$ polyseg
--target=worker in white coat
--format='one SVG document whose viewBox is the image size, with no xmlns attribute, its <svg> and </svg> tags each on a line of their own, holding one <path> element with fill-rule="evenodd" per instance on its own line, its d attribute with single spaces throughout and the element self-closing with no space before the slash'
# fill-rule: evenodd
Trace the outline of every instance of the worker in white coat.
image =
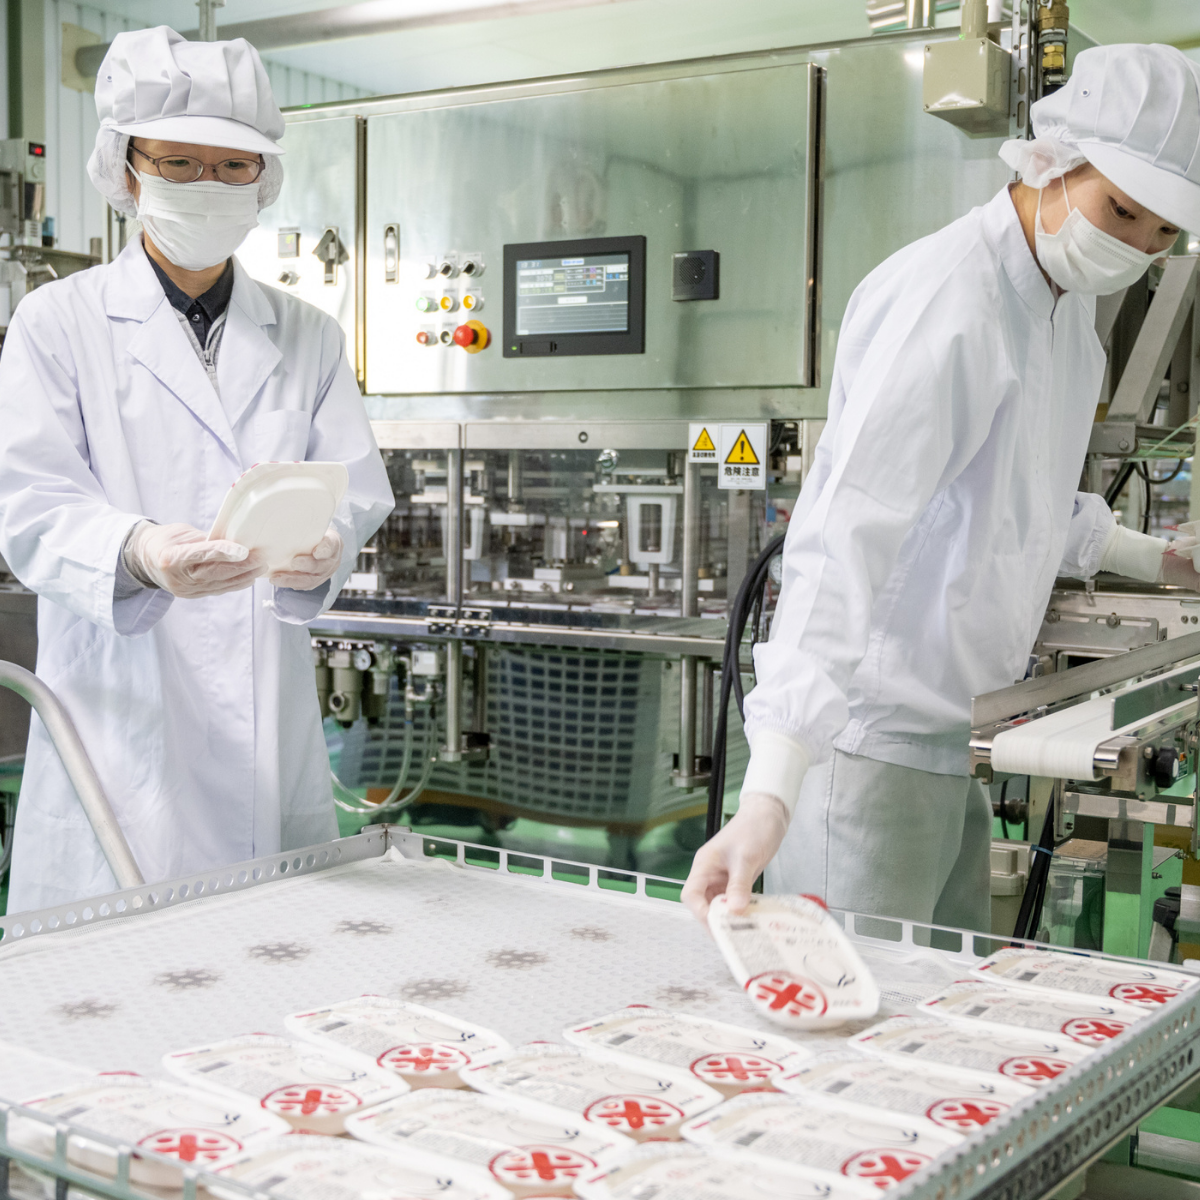
<svg viewBox="0 0 1200 1200">
<path fill-rule="evenodd" d="M 1114 45 L 1079 53 L 1070 83 L 1032 108 L 1035 141 L 1007 141 L 1000 154 L 1023 177 L 981 208 L 890 257 L 857 287 L 841 327 L 825 429 L 787 533 L 781 594 L 768 642 L 755 647 L 756 685 L 744 704 L 751 757 L 735 817 L 698 854 L 683 896 L 700 918 L 718 893 L 740 912 L 764 867 L 766 891 L 812 892 L 836 907 L 978 930 L 989 930 L 989 853 L 992 813 L 984 788 L 967 774 L 971 698 L 1021 680 L 1057 575 L 1087 578 L 1101 570 L 1198 586 L 1190 558 L 1167 553 L 1167 542 L 1119 526 L 1100 495 L 1076 493 L 1106 362 L 1094 329 L 1095 297 L 1130 286 L 1175 243 L 1181 229 L 1200 231 L 1200 65 L 1165 45 Z"/>
<path fill-rule="evenodd" d="M 280 191 L 283 121 L 258 54 L 245 40 L 195 44 L 164 27 L 117 35 L 100 69 L 95 96 L 101 124 L 88 172 L 115 209 L 139 218 L 143 230 L 113 262 L 37 289 L 16 310 L 0 359 L 0 553 L 18 578 L 39 595 L 38 674 L 65 702 L 141 871 L 152 882 L 329 839 L 338 835 L 306 623 L 332 604 L 364 543 L 390 511 L 394 501 L 337 324 L 320 310 L 249 278 L 231 255 Z M 43 725 L 33 717 L 16 824 L 8 909 L 37 909 L 114 889 L 115 881 Z M 230 486 L 255 462 L 306 459 L 345 463 L 350 485 L 319 545 L 268 578 L 259 554 L 206 535 Z"/>
</svg>

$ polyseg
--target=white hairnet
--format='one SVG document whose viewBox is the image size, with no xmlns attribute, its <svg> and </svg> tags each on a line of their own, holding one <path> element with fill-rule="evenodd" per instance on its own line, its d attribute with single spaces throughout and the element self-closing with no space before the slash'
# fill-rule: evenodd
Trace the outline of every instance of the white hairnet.
<svg viewBox="0 0 1200 1200">
<path fill-rule="evenodd" d="M 1021 178 L 1024 183 L 1030 187 L 1040 189 L 1088 160 L 1077 145 L 1063 138 L 1040 137 L 1029 140 L 1009 139 L 1000 146 L 999 155 Z"/>
<path fill-rule="evenodd" d="M 98 132 L 94 148 L 87 165 L 88 172 L 93 184 L 115 210 L 129 216 L 136 216 L 136 204 L 129 188 L 129 179 L 126 169 L 127 153 L 130 135 L 121 133 L 115 129 L 102 127 Z M 264 155 L 265 168 L 257 184 L 259 210 L 266 208 L 278 198 L 285 177 L 281 158 L 277 155 Z"/>
<path fill-rule="evenodd" d="M 100 126 L 87 168 L 93 183 L 117 211 L 133 216 L 137 209 L 128 185 L 126 162 L 130 136 L 196 145 L 224 147 L 261 154 L 266 166 L 257 186 L 259 210 L 277 200 L 284 179 L 278 144 L 286 125 L 273 97 L 268 77 L 256 49 L 243 39 L 220 42 L 190 42 L 166 26 L 120 33 L 115 37 L 98 72 L 95 97 Z"/>
</svg>

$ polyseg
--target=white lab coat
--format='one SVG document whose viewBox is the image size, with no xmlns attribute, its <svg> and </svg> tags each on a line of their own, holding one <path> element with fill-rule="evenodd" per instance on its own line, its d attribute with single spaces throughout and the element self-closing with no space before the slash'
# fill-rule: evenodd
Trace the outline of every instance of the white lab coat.
<svg viewBox="0 0 1200 1200">
<path fill-rule="evenodd" d="M 971 698 L 1022 680 L 1056 575 L 1094 575 L 1114 519 L 1100 496 L 1076 493 L 1106 361 L 1094 330 L 1094 298 L 1068 293 L 1056 299 L 1036 266 L 1005 188 L 989 204 L 892 256 L 866 278 L 851 298 L 839 338 L 826 427 L 791 521 L 783 555 L 783 585 L 769 640 L 755 648 L 756 686 L 746 699 L 747 735 L 771 729 L 802 745 L 812 761 L 827 759 L 830 749 L 941 774 L 967 774 Z M 771 761 L 753 765 L 759 789 L 794 797 L 797 783 L 782 762 L 774 780 Z"/>
<path fill-rule="evenodd" d="M 332 838 L 337 832 L 306 622 L 328 607 L 345 581 L 359 550 L 393 507 L 392 492 L 335 322 L 317 309 L 252 280 L 238 264 L 218 362 L 218 395 L 136 239 L 115 262 L 40 288 L 22 301 L 0 356 L 0 552 L 20 580 L 39 595 L 38 674 L 67 705 L 146 880 L 154 881 Z M 181 599 L 151 588 L 114 603 L 114 579 L 121 545 L 133 524 L 144 518 L 210 528 L 226 491 L 242 472 L 260 460 L 341 460 L 351 480 L 334 519 L 346 551 L 330 583 L 310 592 L 273 588 L 260 578 L 252 588 L 213 598 Z M 41 722 L 33 718 L 16 826 L 9 910 L 38 908 L 112 890 L 116 884 Z"/>
</svg>

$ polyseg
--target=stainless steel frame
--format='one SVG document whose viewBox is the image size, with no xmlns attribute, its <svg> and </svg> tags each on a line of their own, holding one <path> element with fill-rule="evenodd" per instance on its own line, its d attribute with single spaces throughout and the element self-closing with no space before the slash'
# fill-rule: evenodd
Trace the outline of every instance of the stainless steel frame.
<svg viewBox="0 0 1200 1200">
<path fill-rule="evenodd" d="M 1044 1197 L 1088 1166 L 1150 1113 L 1200 1076 L 1200 998 L 1187 993 L 1138 1023 L 923 1170 L 891 1189 L 897 1200 L 1008 1200 Z M 621 872 L 439 839 L 436 843 L 398 827 L 376 826 L 355 837 L 95 899 L 86 903 L 0 919 L 5 939 L 44 936 L 51 932 L 141 914 L 208 896 L 382 855 L 391 845 L 410 858 L 453 847 L 455 861 L 464 871 L 484 871 L 499 879 L 530 878 L 553 894 L 582 890 L 580 883 L 556 877 L 566 867 L 589 891 L 605 893 L 612 902 L 671 905 L 679 884 L 632 872 Z M 134 1200 L 140 1195 L 129 1186 L 131 1147 L 89 1131 L 87 1137 L 113 1147 L 119 1161 L 116 1179 L 103 1179 L 67 1162 L 67 1141 L 79 1129 L 0 1099 L 0 1167 L 6 1157 L 114 1200 Z M 928 945 L 929 926 L 838 913 L 853 941 L 905 951 Z M 7 1138 L 7 1121 L 13 1112 L 54 1128 L 55 1155 L 45 1159 L 14 1147 Z M 942 952 L 965 969 L 1002 943 L 988 936 L 950 933 L 961 937 L 961 948 Z M 256 1195 L 252 1190 L 185 1165 L 183 1199 L 195 1200 L 199 1188 L 210 1182 L 233 1194 Z M 477 852 L 487 855 L 490 867 L 471 861 Z"/>
</svg>

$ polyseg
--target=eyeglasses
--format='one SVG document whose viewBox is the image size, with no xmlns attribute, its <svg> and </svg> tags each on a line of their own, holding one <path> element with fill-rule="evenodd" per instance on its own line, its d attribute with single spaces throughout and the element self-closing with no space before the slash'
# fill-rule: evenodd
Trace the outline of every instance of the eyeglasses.
<svg viewBox="0 0 1200 1200">
<path fill-rule="evenodd" d="M 254 158 L 230 158 L 216 164 L 207 164 L 193 157 L 181 155 L 171 155 L 153 158 L 131 144 L 129 149 L 154 165 L 162 177 L 172 182 L 185 184 L 197 181 L 203 176 L 207 168 L 211 166 L 218 180 L 224 183 L 237 186 L 247 185 L 257 181 L 265 167 L 264 161 Z"/>
</svg>

